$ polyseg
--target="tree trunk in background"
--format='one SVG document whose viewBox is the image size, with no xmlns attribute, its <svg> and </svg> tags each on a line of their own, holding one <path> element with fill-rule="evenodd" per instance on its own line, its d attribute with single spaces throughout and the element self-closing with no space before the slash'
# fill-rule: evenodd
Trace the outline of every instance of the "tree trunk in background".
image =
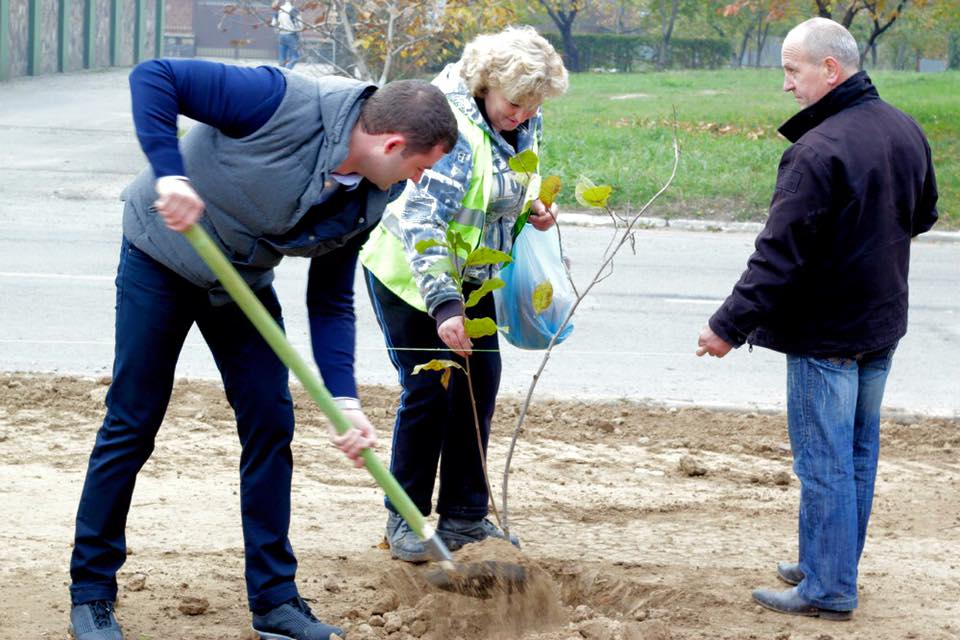
<svg viewBox="0 0 960 640">
<path fill-rule="evenodd" d="M 747 49 L 753 30 L 752 22 L 751 24 L 744 33 L 739 50 L 739 54 L 737 60 L 737 67 L 743 67 L 743 58 L 747 53 Z M 749 65 L 749 60 L 747 60 L 747 64 Z"/>
<path fill-rule="evenodd" d="M 872 4 L 864 2 L 872 13 L 872 29 L 866 45 L 860 57 L 860 67 L 862 70 L 864 61 L 868 52 L 875 49 L 877 40 L 893 25 L 906 7 L 908 0 L 900 0 L 897 5 L 896 9 L 891 13 L 889 19 L 885 24 L 881 24 L 875 3 Z"/>
<path fill-rule="evenodd" d="M 679 7 L 680 0 L 672 0 L 669 4 L 670 10 L 668 19 L 666 11 L 663 10 L 668 8 L 661 3 L 661 28 L 662 38 L 660 47 L 658 52 L 657 69 L 662 70 L 666 69 L 669 64 L 670 52 L 670 41 Z"/>
<path fill-rule="evenodd" d="M 865 7 L 861 5 L 859 0 L 853 0 L 840 21 L 833 18 L 831 4 L 830 0 L 815 0 L 819 17 L 833 19 L 837 21 L 849 30 L 851 24 L 856 15 Z"/>
<path fill-rule="evenodd" d="M 768 35 L 770 26 L 769 21 L 766 25 L 762 25 L 763 19 L 763 13 L 759 13 L 757 18 L 756 51 L 756 62 L 755 66 L 758 68 L 761 66 L 762 54 Z"/>
<path fill-rule="evenodd" d="M 575 72 L 581 71 L 579 55 L 573 36 L 572 27 L 579 9 L 579 4 L 576 0 L 567 3 L 561 2 L 556 6 L 548 0 L 539 0 L 540 4 L 546 11 L 560 33 L 563 43 L 563 57 L 565 65 L 568 71 Z M 566 11 L 561 7 L 567 6 Z"/>
</svg>

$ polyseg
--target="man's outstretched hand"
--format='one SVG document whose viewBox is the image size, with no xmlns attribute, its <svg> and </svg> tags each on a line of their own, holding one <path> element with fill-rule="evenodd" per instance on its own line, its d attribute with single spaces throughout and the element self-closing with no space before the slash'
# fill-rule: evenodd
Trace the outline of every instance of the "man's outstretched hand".
<svg viewBox="0 0 960 640">
<path fill-rule="evenodd" d="M 698 340 L 698 348 L 695 354 L 699 357 L 709 354 L 711 356 L 721 358 L 727 354 L 732 348 L 730 344 L 715 334 L 709 326 L 705 325 L 700 332 Z"/>
</svg>

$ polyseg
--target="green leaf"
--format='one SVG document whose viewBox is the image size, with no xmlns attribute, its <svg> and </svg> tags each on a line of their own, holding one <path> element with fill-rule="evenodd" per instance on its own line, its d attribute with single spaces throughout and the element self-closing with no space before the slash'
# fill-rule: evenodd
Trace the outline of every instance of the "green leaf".
<svg viewBox="0 0 960 640">
<path fill-rule="evenodd" d="M 528 149 L 512 157 L 508 161 L 509 167 L 515 172 L 519 174 L 532 174 L 536 172 L 539 161 L 537 154 Z"/>
<path fill-rule="evenodd" d="M 601 185 L 585 190 L 582 195 L 584 201 L 586 201 L 587 205 L 596 208 L 605 208 L 609 197 L 612 192 L 612 188 L 608 185 Z"/>
<path fill-rule="evenodd" d="M 588 189 L 593 188 L 596 186 L 594 182 L 585 176 L 581 175 L 578 179 L 575 189 L 575 200 L 583 206 L 589 206 L 583 199 L 583 193 Z"/>
<path fill-rule="evenodd" d="M 474 248 L 466 240 L 460 232 L 454 229 L 448 228 L 446 232 L 448 247 L 455 248 L 458 253 L 462 253 L 465 257 Z"/>
<path fill-rule="evenodd" d="M 443 257 L 438 260 L 429 267 L 427 268 L 426 273 L 434 275 L 437 275 L 445 273 L 453 276 L 454 274 L 453 265 L 451 261 L 448 257 Z"/>
<path fill-rule="evenodd" d="M 601 208 L 606 207 L 608 197 L 612 191 L 611 187 L 607 185 L 596 186 L 589 178 L 581 175 L 575 189 L 575 199 L 583 206 L 593 208 Z"/>
<path fill-rule="evenodd" d="M 465 329 L 468 337 L 473 338 L 483 337 L 496 334 L 498 329 L 494 320 L 488 317 L 473 319 L 465 317 Z"/>
<path fill-rule="evenodd" d="M 461 365 L 452 360 L 444 359 L 433 359 L 429 361 L 415 366 L 412 371 L 412 375 L 416 375 L 423 371 L 440 371 L 447 370 L 453 367 L 454 368 L 462 369 Z"/>
<path fill-rule="evenodd" d="M 430 248 L 439 246 L 441 247 L 445 246 L 443 242 L 433 238 L 429 239 L 422 240 L 416 243 L 415 247 L 418 253 L 425 253 L 426 250 Z"/>
<path fill-rule="evenodd" d="M 479 247 L 470 252 L 466 260 L 465 266 L 470 266 L 492 264 L 507 264 L 513 261 L 509 254 L 487 247 Z"/>
<path fill-rule="evenodd" d="M 532 294 L 532 302 L 535 313 L 540 314 L 551 306 L 553 295 L 553 288 L 552 284 L 549 280 L 540 283 L 535 288 Z"/>
<path fill-rule="evenodd" d="M 520 214 L 517 219 L 512 230 L 512 236 L 514 240 L 519 236 L 528 220 L 529 216 L 531 212 L 528 207 L 524 212 Z"/>
<path fill-rule="evenodd" d="M 471 293 L 465 304 L 465 308 L 469 308 L 474 306 L 488 293 L 494 290 L 502 288 L 505 286 L 505 282 L 499 278 L 489 278 L 491 279 L 484 280 L 480 287 L 472 292 Z"/>
</svg>

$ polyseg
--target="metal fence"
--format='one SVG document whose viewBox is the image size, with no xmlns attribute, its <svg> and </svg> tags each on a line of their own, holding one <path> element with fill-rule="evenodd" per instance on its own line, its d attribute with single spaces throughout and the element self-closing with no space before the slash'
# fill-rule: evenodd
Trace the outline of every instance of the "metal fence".
<svg viewBox="0 0 960 640">
<path fill-rule="evenodd" d="M 113 66 L 129 66 L 148 58 L 162 56 L 164 12 L 164 0 L 0 0 L 0 81 L 22 76 Z"/>
</svg>

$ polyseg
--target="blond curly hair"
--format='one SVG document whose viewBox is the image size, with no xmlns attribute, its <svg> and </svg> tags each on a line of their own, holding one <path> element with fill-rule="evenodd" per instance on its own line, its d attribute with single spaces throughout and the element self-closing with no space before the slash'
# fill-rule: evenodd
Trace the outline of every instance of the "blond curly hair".
<svg viewBox="0 0 960 640">
<path fill-rule="evenodd" d="M 516 104 L 526 107 L 537 107 L 547 98 L 563 94 L 568 88 L 568 75 L 561 58 L 552 45 L 531 26 L 512 26 L 498 33 L 479 35 L 466 45 L 461 61 L 461 77 L 474 97 L 484 97 L 490 88 L 500 89 L 507 99 Z"/>
</svg>

